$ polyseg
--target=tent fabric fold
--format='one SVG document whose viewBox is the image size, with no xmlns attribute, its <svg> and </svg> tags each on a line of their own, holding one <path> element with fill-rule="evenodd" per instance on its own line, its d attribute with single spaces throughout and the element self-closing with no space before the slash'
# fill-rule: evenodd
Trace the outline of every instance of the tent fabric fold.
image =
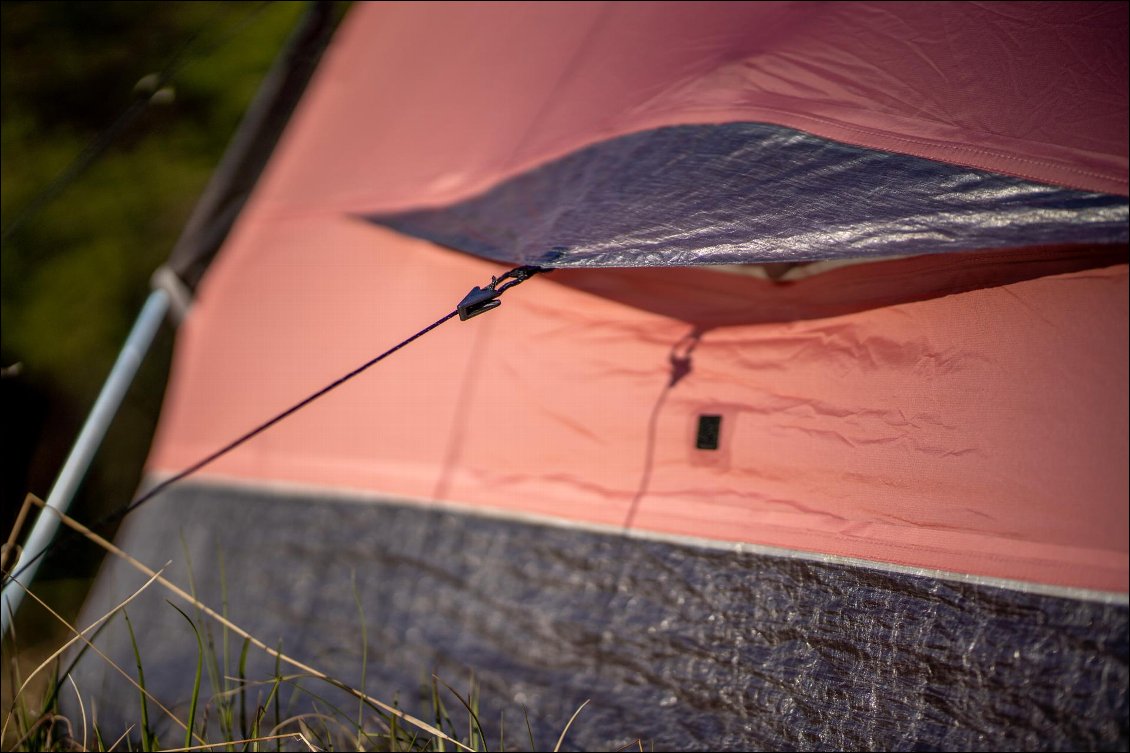
<svg viewBox="0 0 1130 753">
<path fill-rule="evenodd" d="M 1126 243 L 1130 213 L 1125 197 L 1062 188 L 924 159 L 853 147 L 777 126 L 732 122 L 721 125 L 676 126 L 624 136 L 585 149 L 508 180 L 483 194 L 448 207 L 367 218 L 399 231 L 499 261 L 550 267 L 680 266 L 870 258 L 1061 243 Z"/>
<path fill-rule="evenodd" d="M 1130 574 L 1130 268 L 1127 257 L 1127 5 L 1123 3 L 561 3 L 362 3 L 351 6 L 223 247 L 205 272 L 179 340 L 145 483 L 175 474 L 452 310 L 467 293 L 517 263 L 559 268 L 523 284 L 486 315 L 447 324 L 157 496 L 124 525 L 117 543 L 160 568 L 182 536 L 187 553 L 169 572 L 194 579 L 206 604 L 230 603 L 257 637 L 357 683 L 357 608 L 389 653 L 364 676 L 371 693 L 411 704 L 427 672 L 486 678 L 495 710 L 525 705 L 537 730 L 557 730 L 585 696 L 597 722 L 570 740 L 586 748 L 653 740 L 657 749 L 1124 749 L 1130 744 L 1127 639 Z M 195 650 L 167 646 L 176 615 L 148 593 L 131 609 L 151 685 L 172 706 L 181 700 Z M 108 564 L 86 609 L 94 619 L 137 584 Z M 80 685 L 137 703 L 101 663 L 83 658 Z M 132 643 L 115 623 L 99 639 L 124 666 L 133 663 Z"/>
<path fill-rule="evenodd" d="M 955 265 L 934 295 L 898 301 L 903 275 L 928 280 L 927 268 L 905 261 L 855 267 L 785 285 L 718 272 L 718 293 L 705 281 L 667 297 L 668 308 L 640 307 L 599 287 L 569 285 L 569 275 L 597 270 L 563 270 L 541 275 L 508 294 L 498 311 L 444 327 L 207 468 L 206 475 L 348 488 L 623 526 L 634 503 L 633 527 L 1112 592 L 1127 590 L 1127 408 L 1127 267 L 1115 257 L 1114 264 L 959 291 L 980 273 Z M 178 363 L 150 460 L 152 471 L 174 473 L 420 328 L 503 268 L 345 216 L 331 223 L 315 217 L 247 222 L 217 267 L 180 338 Z M 780 316 L 794 292 L 812 291 L 812 307 L 838 280 L 887 299 L 810 318 Z M 663 297 L 662 284 L 678 286 L 678 270 L 622 270 L 617 284 L 644 297 Z M 724 445 L 714 453 L 695 451 L 692 428 L 703 413 L 723 415 Z M 699 329 L 687 376 L 667 391 L 677 344 Z M 349 321 L 364 323 L 364 338 L 341 329 Z M 1058 438 L 1073 437 L 1068 453 Z"/>
<path fill-rule="evenodd" d="M 1118 3 L 921 4 L 907 3 L 546 3 L 431 4 L 431 13 L 410 4 L 391 3 L 359 7 L 346 18 L 314 82 L 322 81 L 295 114 L 289 139 L 300 138 L 307 160 L 279 155 L 257 199 L 280 212 L 309 211 L 314 206 L 348 214 L 388 213 L 449 204 L 480 194 L 504 180 L 610 138 L 671 126 L 735 123 L 772 123 L 830 140 L 1088 191 L 1128 196 L 1127 9 Z"/>
</svg>

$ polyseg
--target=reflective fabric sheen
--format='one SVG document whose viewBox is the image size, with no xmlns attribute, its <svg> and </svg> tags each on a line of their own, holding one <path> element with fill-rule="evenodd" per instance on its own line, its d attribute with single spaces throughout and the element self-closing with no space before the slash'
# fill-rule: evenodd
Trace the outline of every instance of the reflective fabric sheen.
<svg viewBox="0 0 1130 753">
<path fill-rule="evenodd" d="M 362 683 L 362 603 L 368 647 L 365 689 L 373 696 L 431 720 L 430 672 L 464 694 L 472 671 L 481 691 L 480 715 L 492 750 L 499 750 L 499 717 L 505 712 L 505 750 L 528 749 L 522 708 L 528 708 L 538 750 L 550 750 L 569 717 L 586 698 L 592 700 L 569 730 L 565 750 L 618 750 L 640 737 L 648 750 L 1125 750 L 1128 743 L 1128 611 L 1125 605 L 1095 603 L 844 566 L 689 546 L 422 508 L 304 494 L 189 484 L 169 490 L 160 508 L 142 508 L 118 537 L 121 545 L 154 568 L 176 559 L 165 575 L 187 588 L 184 547 L 195 569 L 196 592 L 212 608 L 221 609 L 221 576 L 226 580 L 228 617 L 262 640 L 358 688 Z M 154 585 L 128 608 L 143 659 L 147 686 L 168 707 L 184 710 L 191 692 L 197 645 L 185 620 L 163 600 L 170 596 Z M 97 698 L 100 729 L 115 736 L 137 717 L 137 693 L 106 662 L 89 651 L 75 678 L 80 689 Z M 309 677 L 279 689 L 285 716 L 336 706 L 356 715 L 358 702 Z M 112 560 L 80 622 L 86 625 L 142 584 L 143 576 Z M 275 661 L 253 646 L 248 655 L 249 695 L 249 714 L 270 690 Z M 120 618 L 95 640 L 121 667 L 132 668 L 135 656 Z M 228 674 L 233 675 L 241 641 L 231 636 Z M 457 701 L 441 689 L 454 719 L 462 720 Z M 209 625 L 219 648 L 220 627 Z"/>
<path fill-rule="evenodd" d="M 1128 204 L 1125 197 L 1072 190 L 915 157 L 852 147 L 779 126 L 748 123 L 676 126 L 629 135 L 598 144 L 508 180 L 477 197 L 444 208 L 394 214 L 373 214 L 368 218 L 405 233 L 499 261 L 553 267 L 681 266 L 900 256 L 1030 245 L 1125 242 L 1130 237 Z"/>
</svg>

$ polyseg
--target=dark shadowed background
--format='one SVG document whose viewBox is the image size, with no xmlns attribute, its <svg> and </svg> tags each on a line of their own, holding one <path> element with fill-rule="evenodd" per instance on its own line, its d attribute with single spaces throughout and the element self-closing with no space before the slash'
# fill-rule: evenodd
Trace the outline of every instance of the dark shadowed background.
<svg viewBox="0 0 1130 753">
<path fill-rule="evenodd" d="M 167 256 L 261 80 L 308 4 L 304 3 L 124 2 L 5 2 L 0 5 L 0 148 L 2 260 L 0 360 L 3 410 L 2 495 L 5 540 L 27 491 L 45 498 L 149 290 L 149 277 Z M 167 325 L 154 343 L 71 509 L 78 519 L 92 521 L 127 502 L 135 492 L 160 407 L 172 351 L 173 333 Z M 37 580 L 42 593 L 55 597 L 64 614 L 72 614 L 100 558 L 92 546 L 73 546 L 48 556 Z M 43 630 L 44 613 L 28 601 L 15 627 L 30 639 Z"/>
</svg>

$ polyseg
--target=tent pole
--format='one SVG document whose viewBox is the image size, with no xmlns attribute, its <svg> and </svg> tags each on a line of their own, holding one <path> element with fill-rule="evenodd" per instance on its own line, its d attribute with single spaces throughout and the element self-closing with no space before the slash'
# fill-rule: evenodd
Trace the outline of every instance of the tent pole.
<svg viewBox="0 0 1130 753">
<path fill-rule="evenodd" d="M 181 319 L 191 295 L 179 295 L 186 283 L 192 288 L 221 244 L 265 164 L 330 39 L 336 25 L 337 2 L 312 2 L 260 89 L 173 250 L 167 267 L 160 268 L 154 276 L 154 289 L 142 309 L 47 499 L 46 505 L 65 513 L 166 313 L 171 310 L 175 321 Z M 34 558 L 48 546 L 60 523 L 56 515 L 41 510 L 23 551 Z M 22 587 L 9 581 L 0 593 L 0 638 L 5 637 L 24 595 Z M 42 558 L 31 563 L 20 577 L 21 583 L 30 586 Z M 18 562 L 11 564 L 11 572 L 18 572 Z"/>
<path fill-rule="evenodd" d="M 151 292 L 136 320 L 113 367 L 70 452 L 48 497 L 46 505 L 58 511 L 66 512 L 126 393 L 170 306 L 170 294 L 159 287 Z M 22 552 L 34 557 L 50 544 L 60 522 L 58 516 L 41 509 Z M 4 637 L 24 597 L 23 587 L 10 580 L 3 588 L 0 598 L 0 638 Z M 19 579 L 24 586 L 30 586 L 43 559 L 39 557 L 31 562 Z M 16 573 L 19 560 L 28 558 L 22 555 L 10 568 Z"/>
</svg>

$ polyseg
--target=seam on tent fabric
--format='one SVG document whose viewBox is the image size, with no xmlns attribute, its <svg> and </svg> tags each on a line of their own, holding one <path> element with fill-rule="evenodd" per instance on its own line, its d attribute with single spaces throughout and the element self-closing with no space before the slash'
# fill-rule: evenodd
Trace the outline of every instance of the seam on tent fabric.
<svg viewBox="0 0 1130 753">
<path fill-rule="evenodd" d="M 352 504 L 416 505 L 466 515 L 560 528 L 578 529 L 606 535 L 673 543 L 718 550 L 739 552 L 844 565 L 889 572 L 895 572 L 1024 592 L 1118 605 L 1130 605 L 1130 594 L 965 573 L 898 562 L 889 562 L 751 543 L 713 539 L 636 528 L 626 530 L 622 527 L 562 518 L 525 511 L 490 508 L 455 501 L 430 499 L 405 495 L 389 496 L 365 489 L 329 487 L 306 483 L 275 480 L 255 480 L 215 473 L 194 476 L 183 485 L 251 489 L 265 489 L 297 494 L 316 494 L 325 498 Z M 155 481 L 173 474 L 160 471 L 149 471 L 146 475 Z"/>
<path fill-rule="evenodd" d="M 603 25 L 605 20 L 614 7 L 614 3 L 605 1 L 600 11 L 593 18 L 583 37 L 571 55 L 569 61 L 552 85 L 545 88 L 546 95 L 520 139 L 515 142 L 503 162 L 509 162 L 518 154 L 540 126 L 547 115 L 557 103 L 553 93 L 564 90 L 565 83 L 575 76 L 579 64 L 583 56 L 588 50 Z"/>
</svg>

